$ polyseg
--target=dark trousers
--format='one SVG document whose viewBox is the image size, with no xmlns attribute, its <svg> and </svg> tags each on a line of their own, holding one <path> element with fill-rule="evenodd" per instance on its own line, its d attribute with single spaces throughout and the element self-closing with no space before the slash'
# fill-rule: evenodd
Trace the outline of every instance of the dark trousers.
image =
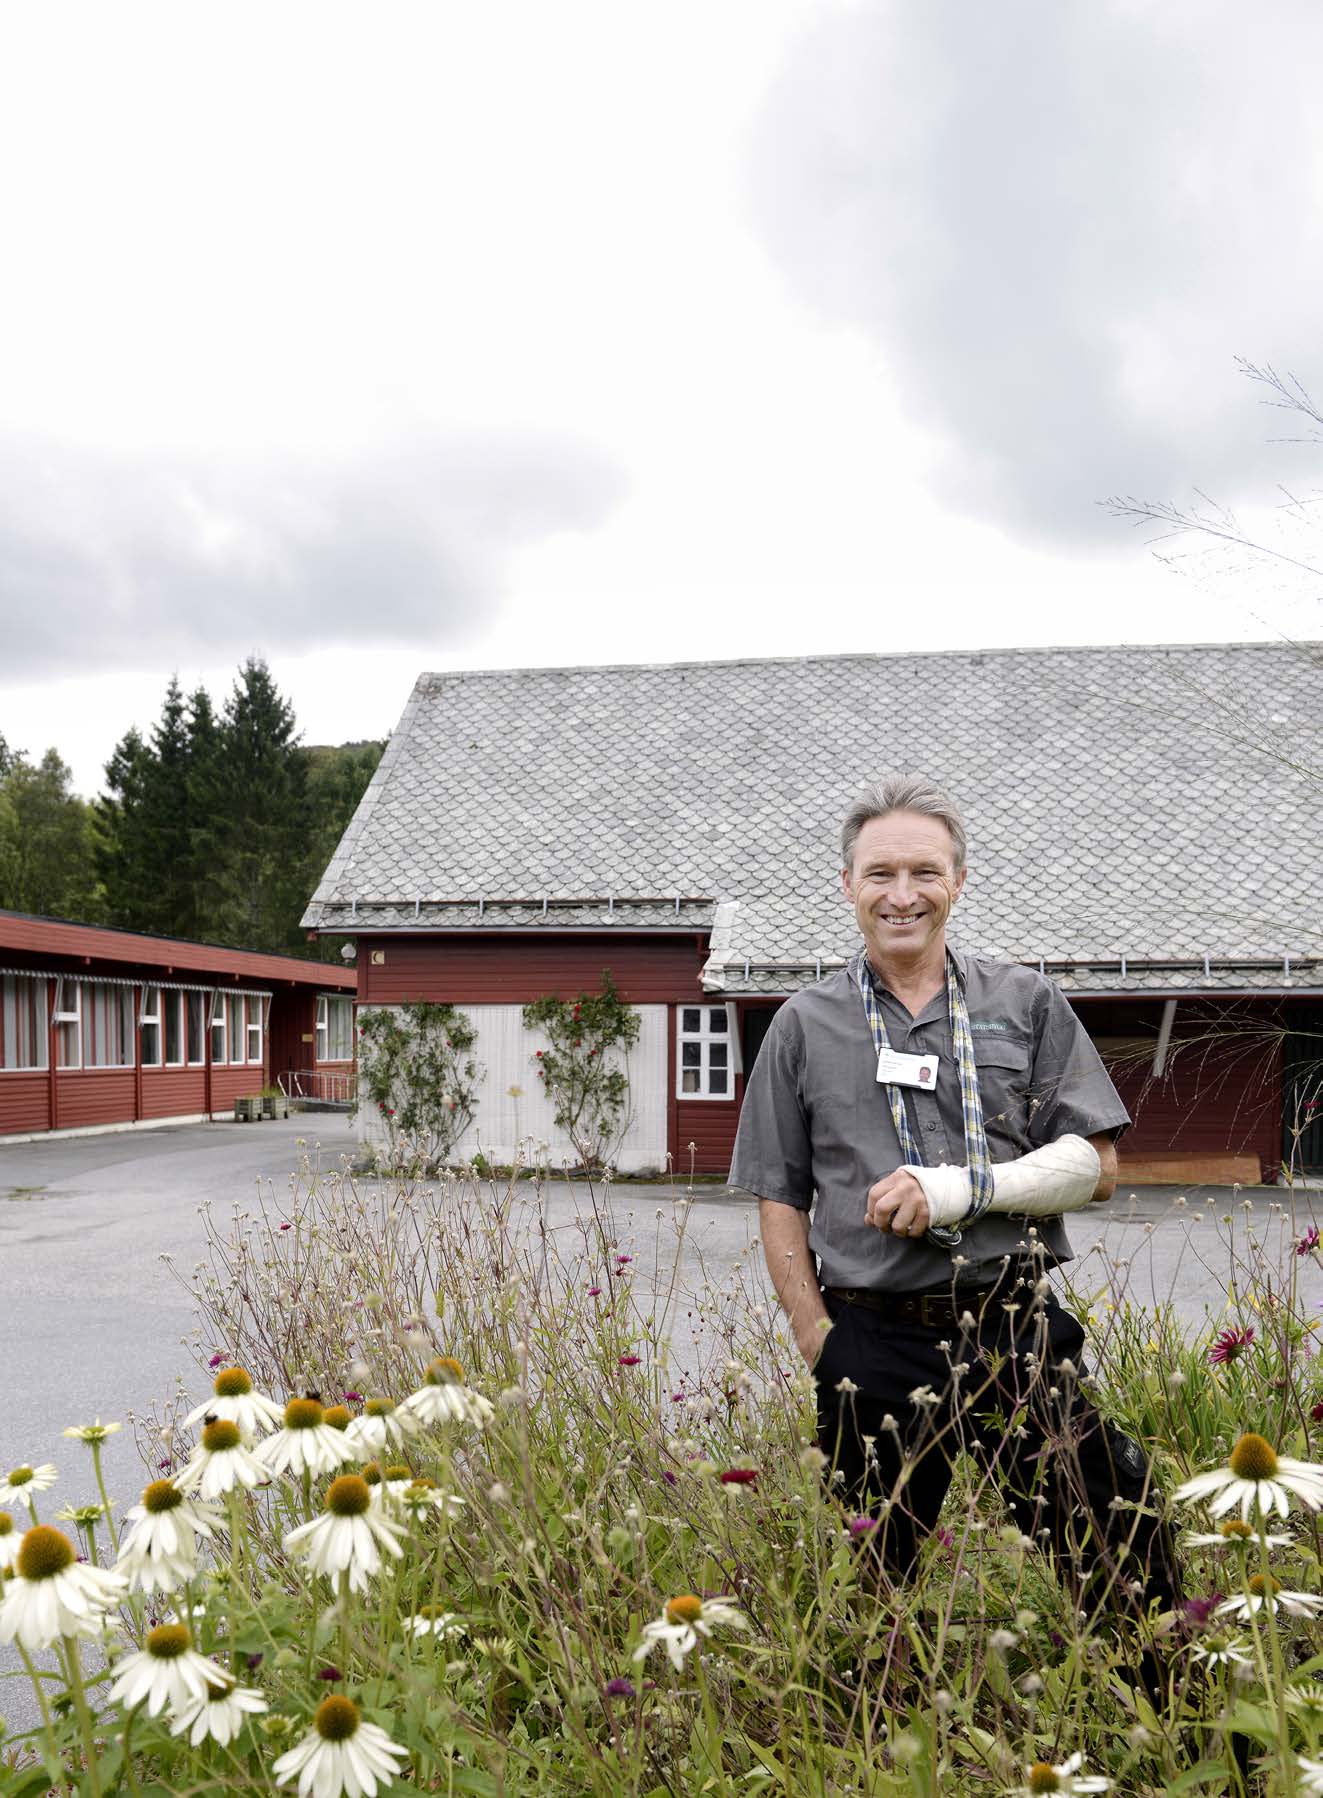
<svg viewBox="0 0 1323 1798">
<path fill-rule="evenodd" d="M 893 1579 L 912 1574 L 923 1542 L 935 1528 L 957 1455 L 966 1450 L 1008 1503 L 1022 1532 L 1048 1551 L 1079 1609 L 1092 1618 L 1103 1610 L 1141 1615 L 1154 1599 L 1166 1610 L 1178 1604 L 1179 1582 L 1173 1543 L 1147 1459 L 1136 1443 L 1104 1420 L 1082 1391 L 1084 1330 L 1053 1296 L 1035 1298 L 1032 1285 L 1007 1281 L 999 1293 L 977 1305 L 974 1328 L 904 1322 L 827 1293 L 824 1298 L 833 1322 L 816 1365 L 819 1446 L 828 1458 L 828 1487 L 848 1508 L 879 1520 L 867 1540 Z M 858 1390 L 839 1390 L 843 1378 Z"/>
</svg>

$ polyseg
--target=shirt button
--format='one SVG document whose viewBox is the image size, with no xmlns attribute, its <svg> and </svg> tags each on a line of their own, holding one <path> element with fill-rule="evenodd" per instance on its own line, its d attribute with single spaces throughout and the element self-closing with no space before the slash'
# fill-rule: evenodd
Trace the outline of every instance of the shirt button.
<svg viewBox="0 0 1323 1798">
<path fill-rule="evenodd" d="M 930 1132 L 934 1132 L 939 1127 L 935 1121 L 930 1121 L 925 1125 L 925 1129 Z"/>
</svg>

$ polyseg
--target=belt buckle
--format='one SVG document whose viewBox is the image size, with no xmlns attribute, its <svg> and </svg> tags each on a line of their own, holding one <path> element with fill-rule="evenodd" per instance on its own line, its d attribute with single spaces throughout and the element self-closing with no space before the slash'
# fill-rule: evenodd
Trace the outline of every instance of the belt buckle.
<svg viewBox="0 0 1323 1798">
<path fill-rule="evenodd" d="M 943 1295 L 932 1293 L 922 1293 L 919 1300 L 920 1321 L 923 1327 L 934 1328 L 940 1327 L 945 1320 L 945 1313 L 937 1316 L 930 1315 L 930 1305 L 938 1305 L 941 1301 Z"/>
</svg>

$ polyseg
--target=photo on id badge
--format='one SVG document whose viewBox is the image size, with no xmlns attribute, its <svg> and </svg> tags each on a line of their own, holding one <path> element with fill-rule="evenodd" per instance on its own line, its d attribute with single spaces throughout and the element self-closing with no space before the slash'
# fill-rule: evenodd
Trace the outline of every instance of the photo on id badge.
<svg viewBox="0 0 1323 1798">
<path fill-rule="evenodd" d="M 905 1054 L 887 1048 L 879 1051 L 876 1078 L 881 1083 L 915 1087 L 931 1090 L 935 1088 L 938 1075 L 939 1057 L 934 1054 L 925 1056 Z"/>
</svg>

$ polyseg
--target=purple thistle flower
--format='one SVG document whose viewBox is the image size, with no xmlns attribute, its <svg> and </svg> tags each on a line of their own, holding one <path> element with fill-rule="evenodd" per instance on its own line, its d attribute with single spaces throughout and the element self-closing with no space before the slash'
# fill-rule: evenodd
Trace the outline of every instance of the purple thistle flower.
<svg viewBox="0 0 1323 1798">
<path fill-rule="evenodd" d="M 618 1698 L 633 1698 L 636 1694 L 635 1689 L 629 1678 L 617 1677 L 609 1681 L 604 1688 L 604 1693 L 607 1697 Z"/>
<path fill-rule="evenodd" d="M 671 1469 L 663 1469 L 661 1475 L 662 1479 L 668 1484 L 673 1486 L 678 1484 L 678 1477 Z"/>
<path fill-rule="evenodd" d="M 587 1288 L 587 1296 L 600 1296 L 602 1289 L 600 1286 L 591 1286 Z"/>
<path fill-rule="evenodd" d="M 1230 1327 L 1219 1334 L 1209 1349 L 1207 1357 L 1210 1365 L 1229 1364 L 1237 1360 L 1249 1349 L 1255 1338 L 1254 1326 L 1239 1330 Z"/>
<path fill-rule="evenodd" d="M 1203 1628 L 1210 1620 L 1224 1595 L 1218 1591 L 1205 1597 L 1187 1599 L 1181 1607 L 1187 1627 L 1195 1628 Z"/>
<path fill-rule="evenodd" d="M 626 1367 L 632 1367 L 640 1364 L 641 1357 L 634 1355 L 623 1355 L 619 1357 L 619 1365 Z"/>
<path fill-rule="evenodd" d="M 348 1391 L 343 1394 L 345 1402 L 362 1402 L 363 1395 L 355 1391 Z"/>
<path fill-rule="evenodd" d="M 330 1682 L 339 1682 L 344 1678 L 340 1669 L 333 1665 L 328 1664 L 321 1667 L 316 1676 L 320 1680 Z"/>
<path fill-rule="evenodd" d="M 1311 1420 L 1317 1423 L 1323 1423 L 1323 1399 L 1311 1406 L 1310 1414 Z"/>
<path fill-rule="evenodd" d="M 1303 1257 L 1308 1255 L 1320 1247 L 1320 1229 L 1318 1225 L 1313 1225 L 1297 1242 L 1295 1250 L 1297 1256 Z"/>
<path fill-rule="evenodd" d="M 225 1358 L 221 1353 L 216 1353 L 210 1359 L 207 1366 L 211 1369 L 215 1369 L 223 1364 Z"/>
<path fill-rule="evenodd" d="M 877 1520 L 871 1517 L 859 1516 L 852 1519 L 849 1524 L 849 1531 L 852 1536 L 857 1537 L 868 1534 L 877 1528 Z"/>
</svg>

